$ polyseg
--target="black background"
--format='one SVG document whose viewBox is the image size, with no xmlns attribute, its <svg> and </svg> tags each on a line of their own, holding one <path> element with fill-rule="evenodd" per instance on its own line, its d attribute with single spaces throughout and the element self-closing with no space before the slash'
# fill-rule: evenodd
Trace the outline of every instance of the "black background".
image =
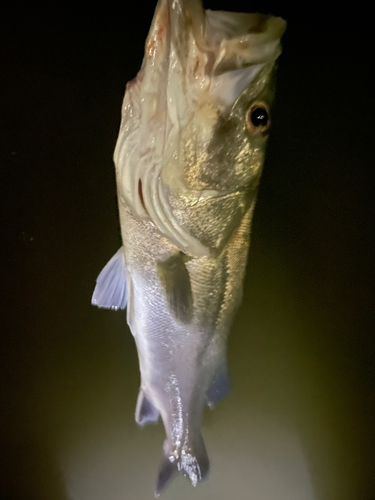
<svg viewBox="0 0 375 500">
<path fill-rule="evenodd" d="M 125 314 L 95 310 L 89 303 L 96 275 L 120 244 L 112 154 L 117 136 L 125 83 L 136 75 L 142 60 L 144 43 L 155 6 L 153 2 L 116 3 L 109 1 L 78 6 L 67 3 L 44 4 L 13 2 L 2 7 L 0 37 L 0 145 L 1 231 L 1 369 L 4 378 L 1 387 L 1 499 L 69 499 L 60 465 L 62 443 L 77 436 L 85 428 L 111 414 L 137 435 L 132 418 L 138 383 L 137 353 L 125 324 Z M 252 401 L 288 422 L 288 415 L 298 415 L 301 431 L 311 446 L 310 467 L 321 469 L 315 476 L 316 499 L 375 499 L 375 411 L 374 268 L 372 230 L 374 223 L 373 185 L 375 131 L 374 122 L 374 41 L 370 13 L 359 3 L 348 8 L 313 3 L 221 1 L 205 1 L 206 8 L 270 13 L 284 17 L 288 23 L 280 59 L 272 131 L 254 221 L 244 301 L 229 344 L 229 358 L 234 386 L 234 401 L 251 411 Z M 327 433 L 327 448 L 338 450 L 334 468 L 326 470 L 313 446 L 318 417 L 307 409 L 298 413 L 300 397 L 310 399 L 311 408 L 320 407 L 334 434 Z M 260 405 L 253 380 L 262 385 L 265 372 L 278 381 L 287 366 L 294 365 L 285 399 L 276 388 L 263 387 L 268 404 Z M 153 460 L 151 469 L 144 472 L 152 485 L 157 465 Z M 233 498 L 253 498 L 237 492 L 233 484 Z M 104 491 L 98 498 L 121 498 Z M 134 472 L 142 468 L 142 457 L 134 465 Z M 130 495 L 139 498 L 136 488 Z"/>
</svg>

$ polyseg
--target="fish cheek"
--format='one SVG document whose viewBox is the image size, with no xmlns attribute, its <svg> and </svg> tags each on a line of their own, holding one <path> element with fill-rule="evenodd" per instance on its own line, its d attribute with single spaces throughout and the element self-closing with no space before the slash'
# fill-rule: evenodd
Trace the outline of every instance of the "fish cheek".
<svg viewBox="0 0 375 500">
<path fill-rule="evenodd" d="M 230 117 L 221 116 L 218 121 L 206 150 L 206 154 L 204 159 L 199 166 L 198 176 L 200 183 L 210 189 L 214 189 L 220 191 L 235 191 L 243 188 L 251 183 L 255 174 L 263 164 L 265 141 L 263 137 L 253 137 L 248 134 L 245 125 L 245 111 L 234 116 Z"/>
<path fill-rule="evenodd" d="M 207 148 L 207 160 L 202 166 L 201 177 L 203 182 L 213 188 L 218 190 L 236 188 L 236 180 L 231 169 L 235 160 L 236 152 L 240 147 L 238 138 L 239 126 L 238 120 L 234 119 L 230 119 L 220 116 L 217 124 L 213 133 L 212 139 Z"/>
<path fill-rule="evenodd" d="M 181 143 L 183 148 L 184 164 L 184 177 L 186 185 L 191 189 L 197 190 L 212 189 L 221 190 L 231 188 L 228 184 L 234 177 L 227 167 L 233 163 L 233 156 L 236 149 L 238 149 L 238 138 L 235 140 L 240 125 L 237 118 L 230 119 L 226 116 L 220 115 L 212 129 L 199 128 L 195 129 L 191 123 L 184 132 Z"/>
</svg>

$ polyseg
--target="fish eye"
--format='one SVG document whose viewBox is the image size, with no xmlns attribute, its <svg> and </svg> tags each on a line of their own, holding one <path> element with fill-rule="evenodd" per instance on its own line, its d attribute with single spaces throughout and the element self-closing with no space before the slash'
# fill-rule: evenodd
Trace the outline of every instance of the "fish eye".
<svg viewBox="0 0 375 500">
<path fill-rule="evenodd" d="M 256 102 L 248 109 L 246 116 L 246 126 L 249 132 L 253 135 L 261 135 L 265 133 L 269 128 L 271 123 L 270 116 L 270 111 L 268 105 L 264 102 Z"/>
</svg>

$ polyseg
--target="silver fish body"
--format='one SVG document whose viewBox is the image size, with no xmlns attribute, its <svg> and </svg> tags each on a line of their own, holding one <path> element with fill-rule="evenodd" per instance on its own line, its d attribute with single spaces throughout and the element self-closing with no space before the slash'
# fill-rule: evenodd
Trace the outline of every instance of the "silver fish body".
<svg viewBox="0 0 375 500">
<path fill-rule="evenodd" d="M 200 428 L 204 404 L 212 407 L 229 389 L 226 364 L 226 343 L 231 324 L 240 302 L 249 243 L 250 228 L 263 161 L 270 122 L 270 108 L 273 96 L 273 73 L 275 62 L 280 53 L 280 39 L 286 24 L 281 18 L 251 14 L 204 11 L 199 0 L 159 0 L 146 45 L 144 61 L 137 77 L 127 85 L 122 112 L 122 120 L 114 157 L 116 166 L 119 207 L 123 245 L 99 275 L 92 302 L 100 307 L 127 308 L 127 320 L 137 345 L 141 376 L 141 385 L 136 408 L 136 421 L 142 426 L 162 418 L 166 433 L 163 458 L 156 489 L 157 496 L 177 470 L 181 472 L 195 485 L 208 474 L 209 464 Z"/>
</svg>

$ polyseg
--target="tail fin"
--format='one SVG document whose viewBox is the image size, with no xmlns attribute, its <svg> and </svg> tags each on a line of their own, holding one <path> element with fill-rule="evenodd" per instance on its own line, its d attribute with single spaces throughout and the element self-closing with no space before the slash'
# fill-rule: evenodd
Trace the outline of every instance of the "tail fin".
<svg viewBox="0 0 375 500">
<path fill-rule="evenodd" d="M 177 471 L 177 467 L 176 462 L 172 462 L 168 458 L 164 456 L 160 468 L 159 473 L 155 490 L 155 498 L 159 497 L 161 493 L 170 482 Z"/>
<path fill-rule="evenodd" d="M 164 455 L 161 465 L 155 491 L 155 497 L 157 498 L 175 476 L 178 471 L 189 478 L 193 486 L 195 486 L 206 478 L 209 472 L 209 461 L 204 442 L 200 433 L 195 440 L 192 446 L 188 444 L 187 449 L 182 448 L 178 458 L 176 459 L 172 456 L 172 460 L 168 457 Z"/>
</svg>

